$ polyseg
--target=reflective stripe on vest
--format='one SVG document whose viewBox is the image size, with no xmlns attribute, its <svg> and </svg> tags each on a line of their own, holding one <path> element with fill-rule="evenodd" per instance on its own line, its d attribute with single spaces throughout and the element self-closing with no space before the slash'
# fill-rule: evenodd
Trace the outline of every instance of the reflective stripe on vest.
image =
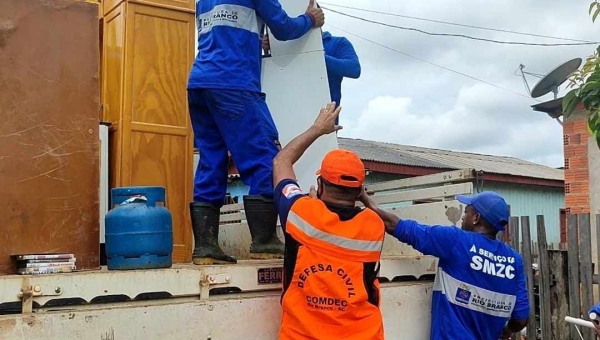
<svg viewBox="0 0 600 340">
<path fill-rule="evenodd" d="M 299 242 L 317 251 L 340 257 L 351 256 L 353 261 L 370 262 L 375 262 L 379 261 L 384 239 L 384 225 L 380 218 L 373 212 L 365 209 L 350 221 L 340 221 L 338 215 L 329 211 L 322 201 L 304 196 L 296 202 L 289 213 L 286 227 L 286 231 Z"/>
<path fill-rule="evenodd" d="M 350 239 L 348 238 L 324 232 L 316 228 L 304 220 L 294 212 L 290 211 L 288 218 L 289 221 L 304 233 L 309 236 L 329 243 L 336 246 L 350 250 L 363 251 L 367 252 L 372 251 L 379 251 L 382 247 L 382 241 L 370 241 Z"/>
</svg>

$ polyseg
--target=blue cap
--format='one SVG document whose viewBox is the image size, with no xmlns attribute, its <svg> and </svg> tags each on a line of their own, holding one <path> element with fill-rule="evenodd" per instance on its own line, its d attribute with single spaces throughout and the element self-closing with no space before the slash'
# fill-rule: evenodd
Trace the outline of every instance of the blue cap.
<svg viewBox="0 0 600 340">
<path fill-rule="evenodd" d="M 510 213 L 507 203 L 501 196 L 494 192 L 490 191 L 485 191 L 470 197 L 463 195 L 457 195 L 456 197 L 459 202 L 467 205 L 471 205 L 482 217 L 488 223 L 499 231 L 504 231 L 504 227 L 508 222 Z"/>
<path fill-rule="evenodd" d="M 600 315 L 600 303 L 595 304 L 597 305 L 592 306 L 590 310 L 589 309 L 588 314 L 594 313 L 598 315 Z"/>
</svg>

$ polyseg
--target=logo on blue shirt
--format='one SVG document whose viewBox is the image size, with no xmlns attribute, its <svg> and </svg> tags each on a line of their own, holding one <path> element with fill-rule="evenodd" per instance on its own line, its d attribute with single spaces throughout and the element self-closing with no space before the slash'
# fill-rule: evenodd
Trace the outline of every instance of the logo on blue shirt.
<svg viewBox="0 0 600 340">
<path fill-rule="evenodd" d="M 469 288 L 464 286 L 462 287 L 457 288 L 457 292 L 455 298 L 456 301 L 468 305 L 470 301 L 471 296 L 471 292 L 467 289 Z"/>
</svg>

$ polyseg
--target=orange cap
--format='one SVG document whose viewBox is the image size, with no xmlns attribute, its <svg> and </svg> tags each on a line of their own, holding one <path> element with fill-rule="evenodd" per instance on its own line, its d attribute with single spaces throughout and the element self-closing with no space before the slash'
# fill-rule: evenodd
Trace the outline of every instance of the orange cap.
<svg viewBox="0 0 600 340">
<path fill-rule="evenodd" d="M 340 149 L 335 149 L 326 154 L 322 162 L 321 167 L 315 174 L 319 175 L 325 180 L 333 184 L 341 186 L 358 188 L 363 184 L 365 177 L 365 170 L 364 165 L 358 156 L 358 155 L 348 150 Z"/>
</svg>

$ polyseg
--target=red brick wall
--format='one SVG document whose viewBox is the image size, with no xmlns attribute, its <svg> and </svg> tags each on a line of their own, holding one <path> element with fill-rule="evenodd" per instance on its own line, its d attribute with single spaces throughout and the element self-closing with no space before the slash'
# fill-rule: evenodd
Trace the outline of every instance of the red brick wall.
<svg viewBox="0 0 600 340">
<path fill-rule="evenodd" d="M 565 196 L 567 213 L 590 213 L 589 190 L 589 175 L 588 152 L 588 145 L 587 145 L 589 134 L 585 117 L 585 116 L 564 122 L 563 127 L 564 134 L 563 138 L 564 144 L 565 169 L 564 173 L 565 179 Z"/>
</svg>

